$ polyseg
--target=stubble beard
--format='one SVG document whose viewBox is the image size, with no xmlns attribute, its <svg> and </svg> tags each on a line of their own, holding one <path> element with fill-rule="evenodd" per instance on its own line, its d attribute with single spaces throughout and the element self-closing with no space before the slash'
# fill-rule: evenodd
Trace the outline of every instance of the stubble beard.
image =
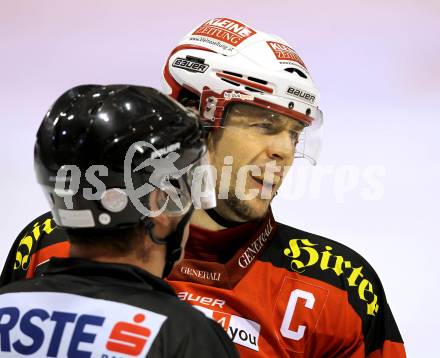
<svg viewBox="0 0 440 358">
<path fill-rule="evenodd" d="M 251 200 L 244 201 L 237 198 L 234 191 L 230 191 L 227 199 L 220 200 L 222 205 L 222 211 L 231 211 L 244 222 L 252 221 L 261 219 L 266 216 L 270 204 L 273 198 L 269 200 L 264 200 L 257 197 Z M 263 202 L 267 205 L 262 205 L 259 203 L 255 203 L 255 201 Z"/>
</svg>

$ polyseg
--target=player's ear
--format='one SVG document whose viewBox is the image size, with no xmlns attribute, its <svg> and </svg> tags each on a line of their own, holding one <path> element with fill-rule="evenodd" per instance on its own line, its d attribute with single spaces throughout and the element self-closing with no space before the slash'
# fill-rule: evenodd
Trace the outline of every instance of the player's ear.
<svg viewBox="0 0 440 358">
<path fill-rule="evenodd" d="M 155 214 L 149 218 L 155 225 L 160 232 L 166 231 L 170 226 L 172 220 L 170 216 L 167 214 L 166 210 L 163 210 L 168 196 L 165 192 L 159 189 L 156 189 L 148 195 L 148 206 L 150 211 Z"/>
<path fill-rule="evenodd" d="M 177 226 L 186 214 L 178 214 L 172 210 L 166 210 L 167 202 L 171 200 L 167 193 L 159 189 L 155 189 L 152 193 L 149 194 L 149 210 L 155 214 L 151 216 L 148 219 L 153 225 L 154 236 L 159 239 L 163 238 L 167 236 L 171 233 L 176 230 Z M 188 213 L 189 207 L 185 213 Z"/>
</svg>

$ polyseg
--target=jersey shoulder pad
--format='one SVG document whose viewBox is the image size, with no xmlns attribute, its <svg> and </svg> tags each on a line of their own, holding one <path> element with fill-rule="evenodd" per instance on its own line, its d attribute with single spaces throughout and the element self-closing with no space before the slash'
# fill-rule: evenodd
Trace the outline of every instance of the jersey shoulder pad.
<svg viewBox="0 0 440 358">
<path fill-rule="evenodd" d="M 395 342 L 403 342 L 386 299 L 385 293 L 379 277 L 371 265 L 358 253 L 352 249 L 336 241 L 281 224 L 277 222 L 277 232 L 267 248 L 263 253 L 260 259 L 294 274 L 309 277 L 331 285 L 346 292 L 349 303 L 361 318 L 367 351 L 371 351 L 381 346 L 386 339 Z"/>
</svg>

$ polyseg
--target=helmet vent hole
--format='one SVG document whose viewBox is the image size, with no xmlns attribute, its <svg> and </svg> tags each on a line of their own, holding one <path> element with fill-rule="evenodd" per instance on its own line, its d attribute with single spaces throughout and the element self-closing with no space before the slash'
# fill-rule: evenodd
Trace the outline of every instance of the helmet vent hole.
<svg viewBox="0 0 440 358">
<path fill-rule="evenodd" d="M 245 86 L 245 89 L 249 91 L 254 92 L 263 93 L 263 92 L 257 89 L 255 89 L 251 87 Z"/>
<path fill-rule="evenodd" d="M 268 83 L 267 81 L 260 79 L 252 77 L 248 77 L 248 80 L 259 83 L 265 85 L 269 84 Z"/>
<path fill-rule="evenodd" d="M 235 86 L 239 86 L 241 85 L 237 83 L 229 80 L 227 79 L 221 78 L 222 81 L 226 82 Z"/>
<path fill-rule="evenodd" d="M 226 74 L 237 77 L 242 78 L 243 76 L 243 75 L 233 72 L 227 71 L 223 71 L 224 74 Z"/>
<path fill-rule="evenodd" d="M 285 68 L 285 71 L 289 72 L 293 74 L 294 73 L 298 74 L 301 77 L 307 79 L 307 75 L 302 71 L 296 68 Z"/>
<path fill-rule="evenodd" d="M 311 114 L 311 110 L 309 107 L 306 111 L 306 115 L 309 116 Z"/>
</svg>

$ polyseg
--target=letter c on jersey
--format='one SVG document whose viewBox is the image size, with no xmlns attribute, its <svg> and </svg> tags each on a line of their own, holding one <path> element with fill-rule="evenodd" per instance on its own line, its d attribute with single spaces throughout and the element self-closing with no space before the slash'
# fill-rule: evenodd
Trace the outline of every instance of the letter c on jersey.
<svg viewBox="0 0 440 358">
<path fill-rule="evenodd" d="M 309 292 L 298 289 L 296 289 L 291 292 L 290 296 L 280 330 L 281 334 L 286 338 L 292 339 L 297 341 L 303 338 L 305 331 L 306 327 L 303 325 L 299 325 L 296 331 L 289 329 L 291 323 L 293 319 L 298 298 L 302 298 L 306 300 L 305 307 L 309 309 L 313 308 L 315 302 L 315 298 L 313 294 Z"/>
</svg>

